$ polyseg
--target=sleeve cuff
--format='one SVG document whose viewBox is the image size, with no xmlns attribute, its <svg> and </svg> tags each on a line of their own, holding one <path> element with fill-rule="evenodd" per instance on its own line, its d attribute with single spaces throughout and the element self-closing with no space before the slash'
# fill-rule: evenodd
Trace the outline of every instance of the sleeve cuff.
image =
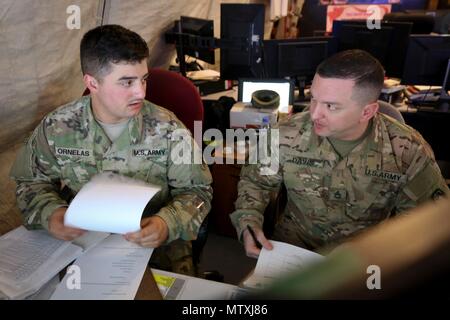
<svg viewBox="0 0 450 320">
<path fill-rule="evenodd" d="M 263 229 L 263 216 L 259 212 L 252 210 L 237 210 L 230 215 L 231 220 L 236 230 L 237 235 L 240 242 L 242 242 L 242 234 L 249 224 L 253 228 L 258 228 Z"/>
<path fill-rule="evenodd" d="M 172 214 L 163 208 L 155 215 L 161 218 L 166 222 L 168 229 L 168 236 L 167 240 L 162 244 L 169 244 L 169 243 L 175 240 L 179 237 L 179 235 L 177 231 L 177 222 L 172 215 Z"/>
<path fill-rule="evenodd" d="M 67 203 L 63 202 L 52 202 L 43 208 L 41 212 L 41 223 L 42 227 L 48 230 L 48 220 L 55 210 L 61 207 L 68 207 Z"/>
</svg>

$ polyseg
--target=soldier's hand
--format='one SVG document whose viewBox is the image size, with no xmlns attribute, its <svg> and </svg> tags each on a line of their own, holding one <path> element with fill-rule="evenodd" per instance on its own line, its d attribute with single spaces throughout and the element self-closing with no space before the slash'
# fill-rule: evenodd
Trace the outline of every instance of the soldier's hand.
<svg viewBox="0 0 450 320">
<path fill-rule="evenodd" d="M 163 219 L 158 216 L 153 216 L 146 218 L 142 219 L 141 224 L 141 230 L 133 233 L 127 233 L 124 238 L 132 242 L 136 243 L 144 247 L 148 247 L 155 248 L 159 247 L 161 244 L 165 242 L 168 237 L 169 232 L 168 227 L 166 223 Z"/>
<path fill-rule="evenodd" d="M 261 251 L 257 244 L 247 228 L 243 233 L 243 237 L 244 247 L 246 252 L 246 256 L 254 258 L 258 258 Z M 253 231 L 257 240 L 264 248 L 268 250 L 272 250 L 273 248 L 272 244 L 271 244 L 265 236 L 261 228 L 253 227 Z"/>
<path fill-rule="evenodd" d="M 82 235 L 86 231 L 81 229 L 70 227 L 64 225 L 64 216 L 67 210 L 67 207 L 61 207 L 56 209 L 49 218 L 48 227 L 50 234 L 59 239 L 64 240 L 70 241 Z"/>
</svg>

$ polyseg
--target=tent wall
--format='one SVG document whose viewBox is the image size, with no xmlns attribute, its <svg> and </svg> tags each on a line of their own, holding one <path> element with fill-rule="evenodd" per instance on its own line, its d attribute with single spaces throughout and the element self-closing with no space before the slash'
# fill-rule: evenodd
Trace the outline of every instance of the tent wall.
<svg viewBox="0 0 450 320">
<path fill-rule="evenodd" d="M 66 9 L 69 5 L 77 3 L 71 0 L 41 2 L 29 0 L 23 1 L 1 0 L 0 39 L 0 150 L 28 135 L 30 130 L 41 120 L 44 115 L 57 106 L 71 100 L 82 91 L 81 75 L 79 64 L 79 43 L 83 33 L 97 24 L 99 1 L 79 1 L 85 3 L 80 7 L 82 20 L 80 30 L 69 30 L 66 26 L 66 20 L 68 16 Z"/>
</svg>

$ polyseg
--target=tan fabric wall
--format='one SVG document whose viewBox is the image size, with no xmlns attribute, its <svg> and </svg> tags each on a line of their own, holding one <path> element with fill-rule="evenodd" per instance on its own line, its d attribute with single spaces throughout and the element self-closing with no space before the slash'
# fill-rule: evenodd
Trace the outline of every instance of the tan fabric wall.
<svg viewBox="0 0 450 320">
<path fill-rule="evenodd" d="M 120 24 L 137 32 L 147 41 L 150 51 L 150 66 L 167 67 L 175 52 L 172 45 L 166 45 L 164 41 L 164 31 L 170 29 L 173 25 L 175 20 L 180 18 L 180 15 L 192 16 L 202 18 L 207 18 L 210 12 L 208 12 L 212 2 L 218 2 L 213 0 L 176 0 L 158 1 L 138 0 L 130 1 L 112 0 L 107 3 L 104 23 Z"/>
<path fill-rule="evenodd" d="M 0 150 L 23 139 L 45 114 L 76 96 L 82 91 L 82 87 L 79 63 L 79 43 L 83 33 L 96 25 L 98 1 L 77 1 L 71 0 L 45 1 L 24 0 L 20 1 L 8 0 L 0 0 L 0 122 Z M 84 3 L 80 5 L 82 22 L 80 30 L 69 30 L 66 26 L 67 13 L 66 9 L 70 4 Z"/>
<path fill-rule="evenodd" d="M 0 167 L 0 235 L 1 235 L 18 226 L 23 222 L 18 208 L 15 202 L 15 184 L 12 180 L 8 179 L 8 174 L 16 155 L 16 153 L 20 145 L 16 145 L 0 153 L 0 163 L 2 164 Z"/>
</svg>

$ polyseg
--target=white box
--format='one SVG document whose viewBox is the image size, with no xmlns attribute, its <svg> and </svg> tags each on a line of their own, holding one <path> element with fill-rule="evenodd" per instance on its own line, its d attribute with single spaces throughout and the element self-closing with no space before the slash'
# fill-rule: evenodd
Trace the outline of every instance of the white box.
<svg viewBox="0 0 450 320">
<path fill-rule="evenodd" d="M 277 121 L 278 112 L 278 108 L 256 108 L 252 107 L 251 103 L 237 102 L 233 106 L 230 111 L 230 128 L 260 128 L 263 123 L 263 119 L 268 117 L 270 126 L 273 126 Z"/>
</svg>

